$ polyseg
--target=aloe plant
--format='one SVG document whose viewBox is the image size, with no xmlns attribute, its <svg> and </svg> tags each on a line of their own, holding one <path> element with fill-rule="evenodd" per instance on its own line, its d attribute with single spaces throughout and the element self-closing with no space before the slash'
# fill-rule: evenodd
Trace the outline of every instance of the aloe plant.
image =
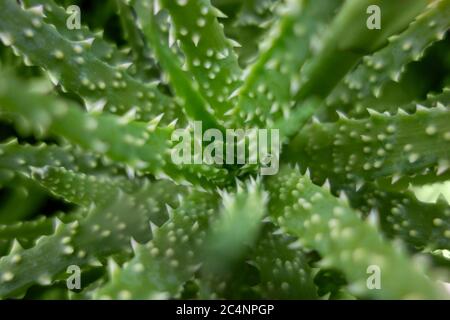
<svg viewBox="0 0 450 320">
<path fill-rule="evenodd" d="M 0 1 L 0 115 L 3 141 L 0 145 L 0 184 L 3 192 L 0 210 L 0 298 L 121 299 L 155 299 L 176 298 L 225 299 L 251 298 L 262 299 L 448 299 L 444 283 L 449 282 L 450 206 L 443 197 L 433 204 L 419 201 L 413 190 L 425 185 L 444 182 L 450 179 L 450 89 L 449 0 L 272 0 L 107 0 L 104 6 L 84 7 L 82 1 L 44 0 Z M 278 130 L 282 145 L 277 174 L 261 175 L 265 163 L 174 163 L 175 132 L 191 133 L 195 121 L 219 134 L 231 129 Z M 68 5 L 81 6 L 81 28 L 67 28 Z M 80 269 L 81 288 L 64 288 L 73 266 Z M 380 8 L 380 28 L 369 28 L 370 5 Z M 206 143 L 193 140 L 194 149 Z M 221 146 L 228 153 L 229 140 Z M 248 155 L 257 152 L 248 146 Z"/>
</svg>

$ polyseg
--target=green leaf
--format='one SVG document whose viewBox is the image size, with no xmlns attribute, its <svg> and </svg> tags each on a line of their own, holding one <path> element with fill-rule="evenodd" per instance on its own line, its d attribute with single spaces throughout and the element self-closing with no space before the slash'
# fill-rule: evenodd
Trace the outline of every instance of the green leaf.
<svg viewBox="0 0 450 320">
<path fill-rule="evenodd" d="M 134 63 L 133 69 L 134 68 L 137 74 L 145 80 L 159 77 L 159 72 L 156 68 L 156 64 L 151 56 L 151 52 L 146 43 L 143 35 L 137 24 L 136 14 L 140 12 L 135 12 L 133 7 L 127 4 L 130 1 L 120 0 L 116 0 L 117 9 L 124 35 L 130 45 Z"/>
<path fill-rule="evenodd" d="M 358 120 L 349 119 L 342 115 L 336 123 L 314 123 L 307 127 L 296 139 L 292 144 L 286 157 L 300 163 L 303 168 L 309 168 L 313 179 L 322 182 L 327 178 L 334 186 L 350 184 L 354 185 L 357 189 L 366 181 L 389 177 L 394 184 L 404 176 L 406 180 L 415 175 L 428 176 L 430 181 L 433 177 L 438 177 L 448 170 L 450 162 L 450 155 L 448 151 L 450 146 L 450 111 L 439 102 L 435 108 L 424 108 L 417 104 L 417 111 L 411 115 L 401 110 L 395 115 L 382 114 L 371 110 L 371 118 Z"/>
<path fill-rule="evenodd" d="M 205 249 L 205 255 L 204 268 L 205 274 L 219 274 L 223 272 L 246 252 L 247 247 L 251 247 L 257 239 L 262 224 L 262 220 L 265 214 L 265 205 L 267 202 L 267 195 L 261 189 L 259 182 L 252 181 L 243 187 L 238 184 L 236 193 L 222 192 L 223 208 L 216 221 L 212 224 L 211 229 L 208 233 Z"/>
<path fill-rule="evenodd" d="M 317 289 L 313 282 L 312 271 L 307 262 L 306 255 L 295 244 L 295 240 L 284 234 L 278 234 L 276 228 L 272 225 L 266 225 L 260 240 L 255 247 L 250 257 L 251 264 L 257 267 L 260 273 L 260 282 L 255 289 L 264 297 L 271 299 L 317 299 Z"/>
<path fill-rule="evenodd" d="M 180 105 L 184 106 L 184 110 L 190 119 L 200 121 L 206 129 L 213 128 L 220 128 L 216 120 L 212 115 L 214 111 L 199 92 L 199 86 L 188 72 L 182 70 L 182 63 L 177 53 L 170 46 L 168 42 L 168 34 L 163 30 L 168 30 L 170 27 L 165 20 L 164 15 L 155 16 L 153 8 L 154 1 L 138 1 L 135 6 L 138 13 L 138 20 L 146 37 L 154 51 L 157 58 L 163 69 L 167 74 L 168 79 L 176 94 L 178 100 L 180 100 Z"/>
<path fill-rule="evenodd" d="M 54 166 L 61 166 L 67 169 L 75 170 L 87 173 L 100 172 L 113 175 L 119 168 L 104 168 L 100 158 L 94 154 L 74 148 L 69 145 L 64 146 L 60 146 L 53 144 L 40 143 L 39 145 L 19 144 L 16 138 L 0 144 L 0 169 L 29 174 L 29 166 L 35 167 Z"/>
<path fill-rule="evenodd" d="M 236 5 L 232 6 L 235 10 L 235 15 L 229 15 L 229 18 L 224 20 L 224 29 L 227 36 L 236 40 L 242 46 L 235 49 L 238 55 L 239 63 L 242 67 L 246 67 L 253 62 L 257 58 L 259 50 L 259 45 L 263 40 L 274 21 L 278 19 L 276 12 L 276 7 L 282 2 L 278 0 L 249 0 L 238 3 L 242 6 Z M 216 7 L 221 8 L 216 0 L 212 2 Z M 224 10 L 228 9 L 224 6 Z"/>
<path fill-rule="evenodd" d="M 105 109 L 118 114 L 133 113 L 135 117 L 148 121 L 162 113 L 172 119 L 177 115 L 176 106 L 172 99 L 162 94 L 157 87 L 157 84 L 145 84 L 129 76 L 121 66 L 112 66 L 100 60 L 91 52 L 92 38 L 76 41 L 65 38 L 53 26 L 46 24 L 43 20 L 43 13 L 38 10 L 28 9 L 22 9 L 15 1 L 8 1 L 0 3 L 0 10 L 4 13 L 0 23 L 0 38 L 5 45 L 10 46 L 24 58 L 26 64 L 34 64 L 42 67 L 47 70 L 50 78 L 55 84 L 60 84 L 64 90 L 73 92 L 82 97 L 88 110 L 100 110 Z"/>
<path fill-rule="evenodd" d="M 55 227 L 62 223 L 68 224 L 83 218 L 85 212 L 80 211 L 70 214 L 58 214 L 57 216 L 53 217 L 40 216 L 40 217 L 30 221 L 21 221 L 10 224 L 6 224 L 0 225 L 0 240 L 12 240 L 17 239 L 20 244 L 27 243 L 33 243 L 37 239 L 44 235 L 49 235 L 55 232 Z"/>
<path fill-rule="evenodd" d="M 315 0 L 317 1 L 287 1 L 286 5 L 278 7 L 279 15 L 279 20 L 274 23 L 267 36 L 260 45 L 260 54 L 257 60 L 246 69 L 243 86 L 235 93 L 238 97 L 238 103 L 232 112 L 237 127 L 252 125 L 259 126 L 267 125 L 272 126 L 275 121 L 281 118 L 289 119 L 293 102 L 294 94 L 299 82 L 299 72 L 305 62 L 314 52 L 314 43 L 321 34 L 323 28 L 332 17 L 341 3 L 340 1 Z"/>
<path fill-rule="evenodd" d="M 71 15 L 66 12 L 66 9 L 57 4 L 52 0 L 22 0 L 22 1 L 27 9 L 35 10 L 37 12 L 41 11 L 44 13 L 43 20 L 46 23 L 55 27 L 58 32 L 64 37 L 75 42 L 87 39 L 92 39 L 93 41 L 90 52 L 95 55 L 98 59 L 113 65 L 130 63 L 130 59 L 113 44 L 105 40 L 102 36 L 102 32 L 91 32 L 88 27 L 81 25 L 81 29 L 69 29 L 67 26 L 68 17 Z"/>
<path fill-rule="evenodd" d="M 279 225 L 282 230 L 298 237 L 299 245 L 317 250 L 324 258 L 321 262 L 323 266 L 336 268 L 343 271 L 349 282 L 350 292 L 360 296 L 368 296 L 389 299 L 426 298 L 433 299 L 445 297 L 442 293 L 411 264 L 404 254 L 395 249 L 380 237 L 377 229 L 361 220 L 356 212 L 351 209 L 346 202 L 335 198 L 326 190 L 313 184 L 308 178 L 301 175 L 298 169 L 285 169 L 268 182 L 267 188 L 274 195 L 269 202 L 269 211 L 274 222 Z M 381 288 L 376 290 L 370 290 L 367 284 L 371 273 L 366 270 L 373 265 L 379 267 Z"/>
<path fill-rule="evenodd" d="M 354 102 L 366 98 L 373 96 L 379 97 L 384 85 L 391 80 L 396 82 L 400 81 L 401 77 L 409 63 L 420 60 L 424 54 L 425 50 L 435 42 L 443 39 L 446 32 L 450 27 L 450 22 L 448 18 L 450 14 L 450 1 L 444 0 L 433 2 L 427 10 L 416 18 L 405 31 L 398 35 L 393 36 L 389 38 L 389 44 L 385 47 L 372 55 L 364 58 L 362 63 L 352 72 L 345 77 L 343 81 L 334 91 L 327 101 L 330 104 L 338 104 L 340 99 L 345 99 L 342 102 L 350 100 Z"/>
<path fill-rule="evenodd" d="M 227 39 L 218 18 L 225 17 L 218 9 L 212 6 L 209 0 L 193 0 L 187 1 L 161 0 L 162 6 L 169 11 L 172 22 L 175 28 L 174 38 L 180 42 L 180 46 L 185 56 L 187 69 L 192 72 L 199 85 L 199 90 L 202 95 L 209 103 L 211 108 L 215 111 L 218 118 L 222 118 L 225 113 L 230 110 L 234 99 L 228 99 L 232 92 L 239 86 L 241 71 L 233 47 L 237 45 L 234 41 Z"/>
<path fill-rule="evenodd" d="M 399 238 L 406 242 L 408 245 L 416 250 L 421 250 L 450 249 L 450 234 L 449 230 L 450 216 L 450 207 L 445 199 L 440 199 L 435 203 L 424 203 L 420 201 L 410 192 L 392 192 L 379 190 L 369 185 L 357 193 L 351 192 L 346 192 L 353 206 L 366 212 L 370 212 L 368 219 L 372 220 L 379 225 L 382 232 L 390 238 Z"/>
<path fill-rule="evenodd" d="M 321 39 L 320 50 L 305 66 L 300 73 L 300 82 L 297 89 L 294 93 L 297 100 L 302 100 L 308 97 L 315 96 L 325 98 L 348 71 L 365 55 L 375 51 L 385 44 L 388 38 L 405 28 L 427 5 L 428 1 L 424 0 L 410 0 L 407 7 L 401 1 L 381 0 L 351 0 L 346 2 L 329 27 L 326 35 Z M 382 13 L 382 29 L 368 29 L 367 24 L 367 8 L 372 5 L 378 5 Z"/>
<path fill-rule="evenodd" d="M 10 170 L 0 169 L 0 171 L 8 173 L 7 181 L 2 181 L 2 192 L 6 195 L 0 206 L 0 224 L 7 224 L 12 223 L 29 218 L 35 213 L 36 209 L 45 203 L 46 197 L 45 190 L 38 185 L 38 184 L 23 177 Z"/>
<path fill-rule="evenodd" d="M 22 293 L 32 284 L 49 285 L 71 265 L 86 266 L 99 264 L 99 260 L 115 253 L 125 253 L 131 250 L 130 241 L 132 237 L 140 241 L 148 241 L 151 237 L 151 230 L 148 224 L 148 218 L 140 207 L 140 203 L 148 198 L 148 193 L 134 195 L 133 197 L 122 194 L 117 197 L 112 196 L 111 201 L 106 206 L 92 209 L 87 217 L 69 224 L 59 224 L 52 235 L 41 237 L 33 248 L 22 250 L 14 250 L 4 257 L 0 258 L 0 297 L 13 297 Z M 156 200 L 162 191 L 155 186 L 153 197 Z"/>
<path fill-rule="evenodd" d="M 177 165 L 172 162 L 171 155 L 172 142 L 170 137 L 173 131 L 173 126 L 165 127 L 158 127 L 159 117 L 147 123 L 132 121 L 127 117 L 120 117 L 108 114 L 89 114 L 77 108 L 68 106 L 66 101 L 56 99 L 51 96 L 44 96 L 25 92 L 18 98 L 10 88 L 25 84 L 12 78 L 7 82 L 3 80 L 0 84 L 0 109 L 6 117 L 10 118 L 23 130 L 33 130 L 41 135 L 51 133 L 65 138 L 72 143 L 118 162 L 126 165 L 135 170 L 160 176 L 168 176 L 177 181 L 201 184 L 207 186 L 211 184 L 210 179 L 220 183 L 226 183 L 225 170 L 201 164 L 197 165 Z M 31 104 L 35 108 L 27 108 Z"/>
<path fill-rule="evenodd" d="M 152 183 L 147 180 L 132 182 L 122 178 L 115 178 L 104 176 L 98 176 L 88 175 L 67 170 L 63 168 L 53 167 L 46 167 L 40 168 L 31 168 L 32 177 L 48 190 L 58 197 L 62 198 L 66 201 L 82 206 L 88 207 L 93 204 L 97 206 L 104 206 L 111 200 L 111 196 L 119 194 L 123 192 L 131 196 L 137 193 L 149 195 L 144 206 L 140 209 L 154 224 L 159 225 L 163 224 L 169 218 L 166 206 L 173 207 L 178 205 L 178 197 L 186 193 L 186 188 L 182 186 L 178 186 L 166 180 L 161 180 L 156 183 Z M 155 190 L 155 185 L 165 192 L 155 202 L 153 197 Z"/>
<path fill-rule="evenodd" d="M 195 272 L 200 268 L 202 248 L 206 239 L 206 233 L 211 222 L 214 218 L 218 203 L 218 196 L 199 192 L 194 192 L 183 200 L 179 207 L 173 211 L 173 217 L 159 229 L 155 229 L 152 241 L 145 245 L 137 246 L 134 250 L 136 256 L 121 268 L 113 265 L 110 268 L 110 281 L 102 288 L 94 293 L 94 298 L 107 299 L 161 299 L 180 296 L 183 284 L 194 276 Z"/>
</svg>

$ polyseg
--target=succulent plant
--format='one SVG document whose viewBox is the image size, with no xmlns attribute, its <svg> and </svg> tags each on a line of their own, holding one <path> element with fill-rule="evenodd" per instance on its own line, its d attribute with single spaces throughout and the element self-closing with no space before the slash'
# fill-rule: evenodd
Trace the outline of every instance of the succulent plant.
<svg viewBox="0 0 450 320">
<path fill-rule="evenodd" d="M 435 202 L 421 202 L 412 189 L 450 180 L 450 18 L 450 0 L 250 0 L 107 0 L 101 5 L 86 1 L 44 0 L 0 1 L 0 113 L 2 142 L 0 146 L 0 298 L 123 299 L 199 298 L 204 299 L 377 299 L 448 299 L 450 232 L 450 206 L 442 196 Z M 179 130 L 191 134 L 193 121 L 200 122 L 205 129 L 278 130 L 281 139 L 280 170 L 275 175 L 260 175 L 264 163 L 175 163 L 173 134 Z M 70 5 L 81 7 L 81 26 L 69 29 Z M 67 288 L 73 266 L 80 269 L 81 288 Z M 380 9 L 380 27 L 369 27 L 373 7 Z"/>
</svg>

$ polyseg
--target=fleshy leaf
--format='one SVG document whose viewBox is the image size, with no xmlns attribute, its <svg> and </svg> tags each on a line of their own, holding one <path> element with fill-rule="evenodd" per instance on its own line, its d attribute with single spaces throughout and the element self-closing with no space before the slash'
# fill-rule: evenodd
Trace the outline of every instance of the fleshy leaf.
<svg viewBox="0 0 450 320">
<path fill-rule="evenodd" d="M 405 256 L 380 237 L 377 229 L 361 220 L 357 213 L 351 209 L 345 201 L 337 199 L 324 189 L 315 185 L 306 177 L 301 175 L 298 169 L 286 169 L 268 183 L 268 189 L 276 195 L 269 201 L 269 210 L 273 220 L 283 230 L 298 237 L 298 244 L 317 250 L 323 257 L 322 266 L 334 267 L 343 271 L 349 282 L 349 287 L 353 293 L 359 296 L 370 296 L 388 299 L 399 298 L 444 298 L 443 293 L 417 270 Z M 369 275 L 368 271 L 370 266 L 376 266 L 380 269 L 381 288 L 377 290 L 370 290 L 368 285 Z"/>
<path fill-rule="evenodd" d="M 347 75 L 343 81 L 334 91 L 328 100 L 329 104 L 336 104 L 338 99 L 344 98 L 344 102 L 350 100 L 354 102 L 371 96 L 372 95 L 379 96 L 384 84 L 391 80 L 398 82 L 405 70 L 408 63 L 419 60 L 423 55 L 425 50 L 436 41 L 442 40 L 446 32 L 450 27 L 450 22 L 448 18 L 450 14 L 450 1 L 444 0 L 433 2 L 429 9 L 415 19 L 415 20 L 405 31 L 398 35 L 389 38 L 389 44 L 379 51 L 370 56 L 365 57 L 360 65 L 354 71 Z"/>
<path fill-rule="evenodd" d="M 21 293 L 32 284 L 50 285 L 58 275 L 62 274 L 71 265 L 86 266 L 90 264 L 97 265 L 100 259 L 107 257 L 112 254 L 131 250 L 129 240 L 133 237 L 142 241 L 147 241 L 152 237 L 148 219 L 139 208 L 139 198 L 122 195 L 112 201 L 105 207 L 92 209 L 86 218 L 67 224 L 59 224 L 52 235 L 41 237 L 33 248 L 11 253 L 0 259 L 0 277 L 1 281 L 0 292 L 0 297 L 11 297 Z"/>
<path fill-rule="evenodd" d="M 180 43 L 180 47 L 185 55 L 187 68 L 191 71 L 198 83 L 200 92 L 214 110 L 219 118 L 230 109 L 234 99 L 228 98 L 239 85 L 241 72 L 233 47 L 237 45 L 234 41 L 226 38 L 218 18 L 224 18 L 223 14 L 216 8 L 212 6 L 210 0 L 193 0 L 187 1 L 161 0 L 161 4 L 169 11 L 172 22 L 175 28 L 176 36 Z"/>
<path fill-rule="evenodd" d="M 203 174 L 210 175 L 211 179 L 225 183 L 225 170 L 201 164 L 195 165 L 177 165 L 171 161 L 171 150 L 172 146 L 171 135 L 174 130 L 173 126 L 164 127 L 158 126 L 159 117 L 148 123 L 132 121 L 127 116 L 121 117 L 108 114 L 89 114 L 75 107 L 69 107 L 67 101 L 56 99 L 51 96 L 45 96 L 24 92 L 18 100 L 12 88 L 19 85 L 11 78 L 7 84 L 4 80 L 0 85 L 0 107 L 3 112 L 2 116 L 6 116 L 15 122 L 19 128 L 29 131 L 31 130 L 41 135 L 51 133 L 60 136 L 81 147 L 126 165 L 137 171 L 148 172 L 158 175 L 163 174 L 181 182 L 199 183 L 207 186 L 209 178 L 202 178 Z M 31 103 L 35 108 L 27 108 Z"/>
<path fill-rule="evenodd" d="M 168 79 L 176 94 L 187 115 L 193 120 L 202 121 L 205 128 L 220 128 L 212 114 L 214 111 L 199 92 L 199 87 L 190 74 L 182 70 L 182 63 L 177 53 L 173 51 L 170 47 L 168 36 L 163 29 L 167 30 L 171 27 L 164 20 L 164 16 L 155 16 L 153 8 L 154 1 L 138 1 L 135 6 L 138 13 L 138 19 L 145 35 L 154 51 L 156 56 L 164 71 L 167 73 Z"/>
<path fill-rule="evenodd" d="M 102 299 L 161 299 L 180 296 L 183 284 L 194 276 L 195 272 L 201 267 L 201 249 L 206 239 L 206 231 L 215 215 L 215 211 L 218 205 L 218 197 L 210 194 L 196 192 L 184 199 L 179 207 L 173 211 L 173 217 L 160 228 L 155 230 L 153 240 L 146 245 L 138 246 L 134 249 L 135 257 L 122 267 L 110 271 L 110 280 L 107 285 L 94 293 L 94 297 Z"/>
<path fill-rule="evenodd" d="M 314 1 L 298 1 L 294 0 L 278 7 L 279 17 L 260 46 L 260 57 L 246 69 L 243 86 L 235 93 L 238 97 L 238 103 L 232 112 L 238 127 L 250 124 L 257 126 L 271 125 L 280 118 L 289 118 L 294 101 L 294 94 L 299 84 L 299 72 L 305 61 L 315 52 L 314 43 L 323 31 L 323 28 L 332 17 L 341 2 L 324 0 Z"/>
<path fill-rule="evenodd" d="M 31 9 L 23 9 L 14 1 L 5 1 L 0 4 L 0 10 L 4 13 L 0 23 L 0 27 L 3 43 L 8 46 L 12 46 L 26 60 L 47 70 L 50 78 L 56 84 L 60 84 L 64 89 L 75 93 L 82 97 L 88 110 L 100 110 L 105 109 L 122 115 L 133 109 L 136 117 L 147 121 L 164 112 L 169 119 L 175 117 L 177 106 L 172 99 L 162 94 L 155 84 L 146 84 L 134 79 L 119 66 L 112 66 L 98 59 L 90 50 L 93 38 L 76 41 L 64 38 L 54 27 L 45 23 L 41 14 Z"/>
<path fill-rule="evenodd" d="M 322 182 L 328 178 L 333 185 L 352 183 L 356 187 L 367 181 L 389 177 L 393 184 L 403 177 L 409 177 L 418 174 L 422 176 L 437 177 L 443 174 L 449 169 L 450 159 L 449 149 L 450 143 L 449 111 L 442 103 L 434 108 L 424 108 L 417 104 L 417 111 L 411 115 L 401 111 L 395 115 L 391 115 L 372 112 L 369 119 L 354 120 L 341 116 L 336 123 L 314 123 L 307 127 L 296 139 L 286 156 L 299 162 L 305 168 L 309 168 L 313 179 Z"/>
</svg>

